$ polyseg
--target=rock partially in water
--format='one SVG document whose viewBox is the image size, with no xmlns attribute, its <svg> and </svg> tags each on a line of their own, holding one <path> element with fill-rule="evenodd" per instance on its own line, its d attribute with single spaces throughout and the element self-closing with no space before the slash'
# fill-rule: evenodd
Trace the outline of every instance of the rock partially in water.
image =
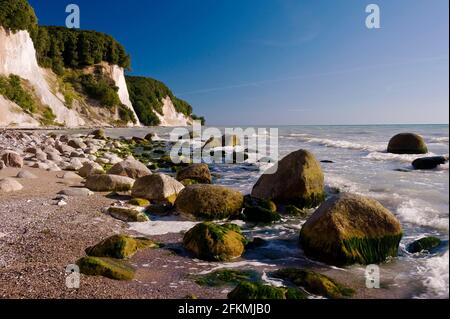
<svg viewBox="0 0 450 319">
<path fill-rule="evenodd" d="M 183 168 L 177 172 L 177 180 L 181 182 L 181 181 L 186 180 L 192 180 L 198 183 L 211 184 L 212 180 L 211 174 L 209 168 L 207 164 L 193 164 L 185 168 Z"/>
<path fill-rule="evenodd" d="M 228 294 L 228 299 L 235 300 L 243 300 L 266 299 L 272 300 L 281 299 L 306 299 L 306 295 L 301 291 L 297 289 L 293 288 L 279 287 L 275 287 L 255 282 L 241 282 L 235 289 Z"/>
<path fill-rule="evenodd" d="M 397 257 L 399 244 L 402 237 L 402 229 L 400 223 L 393 214 L 374 199 L 352 194 L 342 193 L 329 199 L 318 208 L 302 227 L 300 234 L 300 241 L 305 254 L 320 261 L 339 266 L 357 263 L 362 264 L 370 264 L 383 262 L 388 257 Z"/>
<path fill-rule="evenodd" d="M 196 257 L 203 260 L 212 261 L 228 261 L 241 256 L 244 251 L 246 241 L 245 237 L 241 234 L 238 226 L 230 224 L 220 225 L 209 222 L 196 225 L 186 233 L 183 239 L 183 246 Z"/>
<path fill-rule="evenodd" d="M 428 170 L 437 168 L 440 165 L 447 163 L 449 159 L 443 156 L 436 156 L 434 157 L 429 157 L 419 158 L 415 160 L 412 162 L 412 166 L 417 170 Z"/>
<path fill-rule="evenodd" d="M 407 246 L 407 251 L 411 253 L 419 253 L 424 251 L 428 251 L 429 252 L 436 248 L 440 246 L 441 242 L 440 238 L 429 236 L 431 237 L 425 237 L 417 240 L 411 243 Z"/>
<path fill-rule="evenodd" d="M 387 152 L 395 154 L 427 154 L 428 150 L 427 146 L 424 140 L 420 135 L 413 133 L 400 133 L 391 138 L 388 145 Z"/>
</svg>

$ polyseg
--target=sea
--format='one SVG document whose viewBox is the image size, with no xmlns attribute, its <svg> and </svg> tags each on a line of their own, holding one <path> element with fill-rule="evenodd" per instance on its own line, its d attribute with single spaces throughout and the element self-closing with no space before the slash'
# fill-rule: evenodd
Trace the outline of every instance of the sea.
<svg viewBox="0 0 450 319">
<path fill-rule="evenodd" d="M 404 231 L 404 235 L 400 245 L 399 256 L 380 265 L 381 285 L 386 291 L 382 297 L 421 298 L 449 298 L 449 254 L 448 250 L 449 228 L 449 167 L 448 163 L 433 170 L 423 171 L 413 170 L 411 163 L 414 159 L 419 157 L 449 154 L 449 125 L 351 125 L 349 126 L 278 126 L 278 145 L 279 159 L 298 149 L 306 149 L 313 153 L 319 161 L 328 161 L 321 164 L 324 173 L 327 190 L 356 193 L 374 198 L 391 211 L 400 221 Z M 250 238 L 259 237 L 267 240 L 269 244 L 255 252 L 245 256 L 248 261 L 247 265 L 257 264 L 286 265 L 292 266 L 306 262 L 314 262 L 305 257 L 298 243 L 298 234 L 305 220 L 286 217 L 282 222 L 268 226 L 250 225 L 243 224 L 244 233 Z M 249 194 L 262 172 L 261 168 L 245 163 L 240 164 L 217 164 L 211 166 L 211 171 L 216 177 L 215 183 L 240 190 L 245 194 Z M 429 155 L 402 155 L 390 154 L 386 152 L 388 142 L 392 136 L 404 132 L 414 132 L 424 137 L 429 149 Z M 436 236 L 444 242 L 438 250 L 428 254 L 411 254 L 406 251 L 406 247 L 410 242 L 425 236 Z M 107 134 L 113 137 L 143 136 L 153 131 L 159 139 L 168 139 L 173 128 L 107 129 Z M 148 235 L 184 230 L 182 222 L 160 221 L 159 224 L 132 226 L 136 230 Z M 356 276 L 364 276 L 364 267 L 356 265 L 340 270 Z M 234 264 L 224 264 L 223 267 L 242 267 L 242 261 Z M 389 295 L 389 290 L 396 291 L 393 295 Z M 193 226 L 186 221 L 186 228 Z M 319 267 L 328 267 L 322 263 Z"/>
</svg>

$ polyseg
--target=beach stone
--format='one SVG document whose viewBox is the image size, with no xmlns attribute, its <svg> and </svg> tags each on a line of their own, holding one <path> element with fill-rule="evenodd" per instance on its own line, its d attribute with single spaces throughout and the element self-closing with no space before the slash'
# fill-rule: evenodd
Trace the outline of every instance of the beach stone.
<svg viewBox="0 0 450 319">
<path fill-rule="evenodd" d="M 305 150 L 299 150 L 288 155 L 278 162 L 278 168 L 274 174 L 263 174 L 254 186 L 251 195 L 254 197 L 273 201 L 277 204 L 293 204 L 300 208 L 307 208 L 314 207 L 321 203 L 325 198 L 324 187 L 324 176 L 320 164 L 312 153 Z"/>
<path fill-rule="evenodd" d="M 68 141 L 67 145 L 76 149 L 83 149 L 87 148 L 87 146 L 84 142 L 83 139 L 79 138 L 75 138 Z"/>
<path fill-rule="evenodd" d="M 151 204 L 149 200 L 140 198 L 134 198 L 129 201 L 128 202 L 129 206 L 130 205 L 141 207 L 146 207 L 150 205 Z"/>
<path fill-rule="evenodd" d="M 85 251 L 88 256 L 99 257 L 109 257 L 119 259 L 124 259 L 132 257 L 139 249 L 144 248 L 157 248 L 158 246 L 155 242 L 148 239 L 140 238 L 133 238 L 129 236 L 125 235 L 114 235 L 91 247 L 88 247 Z"/>
<path fill-rule="evenodd" d="M 87 256 L 80 259 L 75 263 L 79 266 L 81 274 L 92 276 L 101 276 L 117 280 L 132 280 L 135 273 L 135 269 L 127 263 L 121 260 L 105 257 L 97 257 Z"/>
<path fill-rule="evenodd" d="M 50 167 L 49 166 L 47 163 L 37 162 L 39 163 L 34 163 L 36 164 L 32 165 L 32 168 L 37 168 L 42 170 L 46 170 Z"/>
<path fill-rule="evenodd" d="M 100 174 L 104 174 L 105 172 L 103 168 L 100 164 L 93 162 L 85 162 L 82 167 L 78 170 L 78 174 L 83 177 L 85 178 L 91 175 Z"/>
<path fill-rule="evenodd" d="M 152 142 L 153 138 L 155 137 L 155 133 L 149 133 L 143 138 L 146 140 L 150 142 Z"/>
<path fill-rule="evenodd" d="M 427 154 L 428 150 L 427 146 L 424 140 L 420 135 L 412 133 L 400 133 L 391 138 L 388 145 L 387 152 L 397 154 Z"/>
<path fill-rule="evenodd" d="M 425 237 L 417 240 L 411 243 L 407 246 L 407 251 L 411 253 L 418 253 L 424 251 L 430 251 L 436 248 L 441 245 L 441 241 L 439 238 L 430 236 L 431 237 Z"/>
<path fill-rule="evenodd" d="M 309 293 L 331 299 L 340 299 L 350 297 L 354 294 L 354 290 L 344 286 L 333 279 L 329 277 L 313 271 L 294 268 L 285 268 L 272 273 L 271 276 L 293 283 L 295 285 L 304 289 Z"/>
<path fill-rule="evenodd" d="M 444 164 L 449 161 L 447 160 L 449 159 L 444 156 L 435 156 L 433 157 L 429 157 L 419 158 L 415 160 L 412 162 L 412 166 L 417 170 L 425 170 L 434 169 L 438 167 L 440 165 Z"/>
<path fill-rule="evenodd" d="M 35 158 L 39 161 L 44 161 L 48 159 L 48 157 L 46 153 L 41 150 L 37 150 L 35 154 Z"/>
<path fill-rule="evenodd" d="M 106 139 L 106 135 L 104 129 L 97 129 L 93 131 L 88 134 L 94 136 L 95 139 L 102 139 L 102 140 Z"/>
<path fill-rule="evenodd" d="M 167 175 L 160 173 L 157 174 L 147 175 L 136 180 L 133 187 L 132 192 L 132 196 L 134 197 L 146 199 L 151 201 L 162 202 L 167 202 L 173 204 L 179 193 L 183 190 L 184 186 L 179 182 L 173 178 Z"/>
<path fill-rule="evenodd" d="M 212 179 L 211 174 L 209 168 L 207 164 L 193 164 L 180 170 L 179 170 L 176 177 L 178 181 L 189 180 L 195 181 L 197 183 L 210 184 L 212 183 Z"/>
<path fill-rule="evenodd" d="M 252 197 L 249 194 L 244 197 L 244 208 L 243 213 L 245 221 L 254 222 L 269 223 L 281 220 L 281 215 L 277 212 L 277 208 L 275 204 L 271 201 L 269 201 Z"/>
<path fill-rule="evenodd" d="M 65 168 L 66 170 L 77 171 L 83 167 L 83 163 L 81 162 L 79 158 L 71 158 L 70 162 L 69 163 Z"/>
<path fill-rule="evenodd" d="M 243 281 L 238 284 L 232 291 L 228 293 L 227 297 L 231 300 L 255 300 L 268 299 L 275 300 L 282 299 L 280 300 L 289 299 L 305 299 L 307 298 L 306 294 L 298 289 L 294 288 L 279 287 L 275 287 L 265 284 L 258 282 Z"/>
<path fill-rule="evenodd" d="M 183 242 L 184 247 L 197 258 L 209 261 L 228 261 L 241 256 L 244 251 L 246 241 L 245 237 L 241 234 L 238 226 L 233 224 L 219 225 L 209 222 L 205 222 L 195 226 L 184 235 Z"/>
<path fill-rule="evenodd" d="M 17 153 L 12 151 L 4 151 L 0 153 L 0 160 L 2 160 L 7 167 L 22 168 L 23 166 L 23 160 L 21 156 Z"/>
<path fill-rule="evenodd" d="M 87 176 L 86 183 L 86 187 L 93 191 L 105 192 L 108 191 L 127 191 L 131 190 L 135 181 L 131 178 L 122 176 L 105 174 L 98 174 L 94 175 Z"/>
<path fill-rule="evenodd" d="M 240 140 L 238 136 L 236 135 L 222 135 L 222 137 L 220 138 L 214 137 L 210 137 L 204 144 L 202 148 L 203 149 L 208 149 L 220 147 L 225 147 L 229 146 L 234 147 L 240 145 Z"/>
<path fill-rule="evenodd" d="M 90 196 L 94 194 L 93 192 L 86 188 L 77 188 L 73 187 L 75 188 L 69 188 L 61 191 L 59 194 L 64 195 L 71 197 L 86 197 Z"/>
<path fill-rule="evenodd" d="M 4 160 L 0 160 L 0 170 L 5 168 L 6 166 L 4 162 L 2 161 Z"/>
<path fill-rule="evenodd" d="M 137 160 L 133 159 L 128 159 L 114 165 L 107 173 L 110 174 L 130 177 L 131 178 L 136 179 L 153 174 L 144 164 Z"/>
<path fill-rule="evenodd" d="M 374 199 L 347 193 L 342 193 L 331 198 L 322 204 L 304 224 L 300 233 L 300 242 L 304 251 L 305 255 L 326 263 L 336 265 L 348 265 L 356 263 L 363 264 L 371 264 L 385 261 L 387 257 L 397 257 L 399 244 L 402 237 L 402 229 L 400 223 L 393 214 Z"/>
<path fill-rule="evenodd" d="M 63 160 L 61 156 L 61 155 L 56 152 L 46 152 L 47 155 L 47 159 L 51 161 L 59 162 Z"/>
<path fill-rule="evenodd" d="M 64 173 L 61 177 L 62 179 L 69 180 L 79 180 L 79 181 L 83 180 L 83 178 L 77 174 L 73 172 L 64 172 Z"/>
<path fill-rule="evenodd" d="M 183 213 L 192 215 L 198 218 L 207 220 L 222 219 L 230 217 L 236 217 L 240 215 L 243 204 L 243 195 L 238 191 L 221 186 L 205 184 L 189 185 L 181 191 L 175 203 L 177 210 Z"/>
<path fill-rule="evenodd" d="M 108 214 L 117 219 L 121 220 L 125 222 L 144 222 L 149 221 L 149 220 L 148 216 L 144 213 L 132 208 L 124 207 L 109 207 L 107 211 Z"/>
<path fill-rule="evenodd" d="M 30 172 L 25 170 L 21 170 L 16 176 L 17 178 L 26 179 L 35 179 L 38 177 L 34 175 L 34 174 Z"/>
<path fill-rule="evenodd" d="M 55 146 L 56 149 L 62 154 L 69 154 L 76 150 L 72 147 L 66 144 L 59 143 L 58 145 L 58 142 Z"/>
<path fill-rule="evenodd" d="M 12 192 L 19 191 L 23 189 L 23 186 L 17 181 L 11 178 L 5 178 L 0 180 L 0 193 L 7 193 Z"/>
</svg>

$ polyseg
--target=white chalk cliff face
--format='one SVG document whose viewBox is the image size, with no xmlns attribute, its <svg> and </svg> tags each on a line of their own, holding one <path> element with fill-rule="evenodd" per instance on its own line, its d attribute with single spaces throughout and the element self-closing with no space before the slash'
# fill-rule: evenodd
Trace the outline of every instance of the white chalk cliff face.
<svg viewBox="0 0 450 319">
<path fill-rule="evenodd" d="M 6 99 L 0 95 L 0 127 L 25 128 L 35 128 L 39 127 L 40 123 L 29 115 L 23 112 L 21 108 L 16 104 Z"/>
<path fill-rule="evenodd" d="M 84 126 L 85 122 L 75 111 L 69 110 L 59 98 L 53 94 L 46 79 L 46 75 L 47 71 L 39 67 L 36 56 L 36 52 L 31 37 L 27 31 L 20 31 L 15 33 L 9 32 L 0 27 L 0 74 L 5 75 L 15 74 L 29 81 L 33 87 L 36 94 L 44 105 L 48 105 L 56 116 L 56 122 L 64 125 L 68 127 Z M 23 117 L 17 116 L 9 120 L 15 122 L 20 126 L 24 126 L 20 122 Z M 6 109 L 7 105 L 0 101 L 0 111 Z"/>
<path fill-rule="evenodd" d="M 171 127 L 178 126 L 187 126 L 192 124 L 192 119 L 188 117 L 181 113 L 178 113 L 175 108 L 172 101 L 168 95 L 165 99 L 163 99 L 162 115 L 157 113 L 156 113 L 161 123 L 160 126 L 167 126 Z"/>
</svg>

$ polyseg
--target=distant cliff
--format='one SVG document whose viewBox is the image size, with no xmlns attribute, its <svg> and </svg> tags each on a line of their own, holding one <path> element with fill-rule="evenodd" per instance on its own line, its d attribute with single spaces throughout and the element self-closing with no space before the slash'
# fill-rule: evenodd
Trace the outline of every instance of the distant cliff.
<svg viewBox="0 0 450 319">
<path fill-rule="evenodd" d="M 132 77 L 125 77 L 124 71 L 130 67 L 131 59 L 123 47 L 109 35 L 92 31 L 85 31 L 56 27 L 38 26 L 36 16 L 26 0 L 0 0 L 0 127 L 28 127 L 51 126 L 77 127 L 88 126 L 128 126 L 151 125 L 180 126 L 189 124 L 191 120 L 192 107 L 186 102 L 176 99 L 167 87 L 161 90 L 159 86 L 150 86 L 156 91 L 150 94 L 158 99 L 149 103 L 142 103 L 147 97 L 140 96 L 141 92 L 129 88 L 130 82 L 134 83 Z"/>
</svg>

